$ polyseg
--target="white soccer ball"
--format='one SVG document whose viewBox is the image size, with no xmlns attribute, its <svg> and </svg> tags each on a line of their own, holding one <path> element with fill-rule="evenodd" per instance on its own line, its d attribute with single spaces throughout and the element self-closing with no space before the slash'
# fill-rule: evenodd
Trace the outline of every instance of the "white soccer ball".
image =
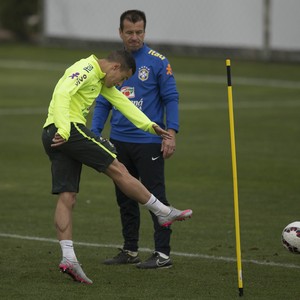
<svg viewBox="0 0 300 300">
<path fill-rule="evenodd" d="M 300 221 L 296 221 L 291 223 L 284 228 L 282 232 L 282 243 L 285 248 L 289 251 L 296 254 L 300 254 Z"/>
</svg>

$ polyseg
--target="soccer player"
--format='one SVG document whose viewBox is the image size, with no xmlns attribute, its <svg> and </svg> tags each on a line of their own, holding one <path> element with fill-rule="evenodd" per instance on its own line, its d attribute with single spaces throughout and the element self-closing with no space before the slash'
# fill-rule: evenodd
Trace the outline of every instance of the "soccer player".
<svg viewBox="0 0 300 300">
<path fill-rule="evenodd" d="M 133 103 L 151 119 L 164 128 L 166 127 L 171 139 L 165 139 L 150 134 L 137 128 L 131 123 L 108 101 L 101 95 L 97 98 L 92 123 L 92 130 L 96 135 L 100 136 L 110 111 L 112 111 L 110 139 L 117 149 L 118 158 L 135 178 L 140 179 L 142 183 L 166 205 L 169 206 L 166 196 L 164 172 L 164 159 L 171 157 L 174 153 L 176 144 L 175 136 L 179 128 L 178 111 L 178 94 L 172 70 L 167 58 L 150 48 L 144 43 L 146 23 L 146 17 L 144 12 L 137 10 L 130 10 L 124 12 L 120 17 L 119 35 L 123 41 L 124 48 L 132 53 L 136 61 L 137 71 L 132 77 L 124 82 L 120 89 Z M 138 268 L 147 269 L 168 268 L 172 266 L 170 255 L 170 247 L 171 227 L 160 227 L 158 217 L 151 212 L 154 228 L 154 253 L 145 261 L 141 263 L 138 254 L 139 231 L 140 223 L 140 213 L 138 203 L 126 195 L 116 185 L 116 197 L 120 210 L 123 236 L 124 240 L 123 249 L 114 257 L 103 262 L 108 265 L 125 264 L 136 264 Z M 164 124 L 164 117 L 167 122 Z"/>
<path fill-rule="evenodd" d="M 62 251 L 62 260 L 59 266 L 60 270 L 72 276 L 74 280 L 88 284 L 93 283 L 85 274 L 78 261 L 74 251 L 72 239 L 72 211 L 75 204 L 78 191 L 82 165 L 86 165 L 109 176 L 122 192 L 134 199 L 158 216 L 160 225 L 164 227 L 177 220 L 182 220 L 192 216 L 192 210 L 181 211 L 164 205 L 137 180 L 131 176 L 123 164 L 116 159 L 116 152 L 114 146 L 108 141 L 93 134 L 85 125 L 88 112 L 96 97 L 100 94 L 104 96 L 121 112 L 138 127 L 151 133 L 159 135 L 164 139 L 170 139 L 170 134 L 148 118 L 115 87 L 133 75 L 136 69 L 135 61 L 131 54 L 124 50 L 110 52 L 108 57 L 100 59 L 93 55 L 77 62 L 67 69 L 58 82 L 54 90 L 48 111 L 48 116 L 43 127 L 42 139 L 45 150 L 51 162 L 52 180 L 52 194 L 58 194 L 57 204 L 54 216 L 57 235 Z"/>
</svg>

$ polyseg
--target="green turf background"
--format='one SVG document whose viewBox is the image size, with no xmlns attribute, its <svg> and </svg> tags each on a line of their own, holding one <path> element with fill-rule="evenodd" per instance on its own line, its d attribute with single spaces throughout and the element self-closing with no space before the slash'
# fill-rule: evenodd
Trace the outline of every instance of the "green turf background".
<svg viewBox="0 0 300 300">
<path fill-rule="evenodd" d="M 74 214 L 74 242 L 95 243 L 101 246 L 75 245 L 77 254 L 87 274 L 95 283 L 91 286 L 76 284 L 57 270 L 61 255 L 59 245 L 52 241 L 23 240 L 23 236 L 55 239 L 53 220 L 56 199 L 50 193 L 50 166 L 41 144 L 41 130 L 54 86 L 66 67 L 78 59 L 94 53 L 101 57 L 102 53 L 98 50 L 85 51 L 81 50 L 36 47 L 19 45 L 0 45 L 0 139 L 1 159 L 0 186 L 0 295 L 1 299 L 238 299 L 235 243 L 233 197 L 225 59 L 208 59 L 168 56 L 177 79 L 180 96 L 180 133 L 177 137 L 177 148 L 175 156 L 166 162 L 167 193 L 170 203 L 179 208 L 192 208 L 195 214 L 190 221 L 173 224 L 172 246 L 174 267 L 168 270 L 138 270 L 132 266 L 109 267 L 100 263 L 105 259 L 117 253 L 116 249 L 122 242 L 118 210 L 114 197 L 113 185 L 105 176 L 87 168 L 83 169 L 81 188 Z M 244 299 L 299 299 L 300 256 L 288 253 L 282 246 L 280 239 L 283 227 L 293 221 L 299 220 L 300 136 L 300 68 L 300 64 L 265 63 L 231 60 L 238 174 Z M 148 257 L 153 246 L 151 221 L 146 210 L 142 208 L 142 219 L 140 241 L 142 259 Z M 4 234 L 17 235 L 21 237 L 8 237 Z"/>
</svg>

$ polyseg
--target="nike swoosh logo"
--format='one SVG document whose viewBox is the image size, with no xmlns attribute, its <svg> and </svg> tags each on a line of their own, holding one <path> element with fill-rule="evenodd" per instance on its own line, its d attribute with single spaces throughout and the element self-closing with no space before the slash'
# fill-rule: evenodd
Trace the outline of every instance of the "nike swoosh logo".
<svg viewBox="0 0 300 300">
<path fill-rule="evenodd" d="M 165 265 L 171 260 L 169 259 L 168 259 L 164 261 L 160 262 L 159 259 L 157 259 L 156 264 L 156 265 L 160 267 Z"/>
<path fill-rule="evenodd" d="M 161 156 L 156 156 L 158 157 L 152 157 L 152 161 L 158 160 L 157 159 Z"/>
</svg>

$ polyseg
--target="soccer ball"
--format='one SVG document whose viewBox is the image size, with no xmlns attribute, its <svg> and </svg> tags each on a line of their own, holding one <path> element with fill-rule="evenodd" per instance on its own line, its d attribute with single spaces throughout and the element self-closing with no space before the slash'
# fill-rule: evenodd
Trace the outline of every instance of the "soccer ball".
<svg viewBox="0 0 300 300">
<path fill-rule="evenodd" d="M 282 232 L 282 243 L 285 248 L 289 251 L 296 254 L 300 254 L 300 221 L 296 221 L 291 223 L 284 228 Z"/>
</svg>

